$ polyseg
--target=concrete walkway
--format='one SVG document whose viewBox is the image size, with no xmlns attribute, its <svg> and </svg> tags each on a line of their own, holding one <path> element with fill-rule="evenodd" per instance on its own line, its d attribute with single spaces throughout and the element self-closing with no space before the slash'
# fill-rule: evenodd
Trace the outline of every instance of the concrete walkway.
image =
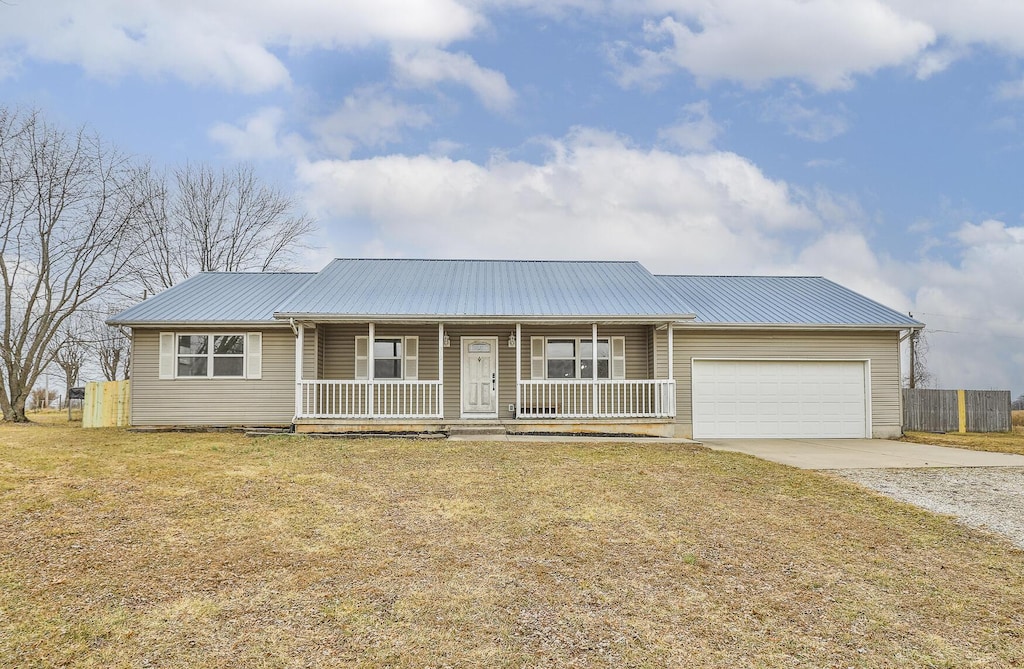
<svg viewBox="0 0 1024 669">
<path fill-rule="evenodd" d="M 856 469 L 979 467 L 1024 467 L 1024 456 L 877 439 L 725 439 L 702 441 L 703 445 L 714 450 L 733 451 L 751 455 L 767 460 L 804 469 L 823 470 Z"/>
</svg>

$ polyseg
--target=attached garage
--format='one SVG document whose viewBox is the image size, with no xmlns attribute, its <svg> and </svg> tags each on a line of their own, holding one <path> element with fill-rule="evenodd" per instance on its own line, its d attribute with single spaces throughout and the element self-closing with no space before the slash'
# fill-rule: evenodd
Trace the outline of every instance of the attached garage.
<svg viewBox="0 0 1024 669">
<path fill-rule="evenodd" d="M 859 438 L 871 436 L 870 395 L 870 370 L 865 360 L 708 360 L 692 359 L 693 438 Z"/>
</svg>

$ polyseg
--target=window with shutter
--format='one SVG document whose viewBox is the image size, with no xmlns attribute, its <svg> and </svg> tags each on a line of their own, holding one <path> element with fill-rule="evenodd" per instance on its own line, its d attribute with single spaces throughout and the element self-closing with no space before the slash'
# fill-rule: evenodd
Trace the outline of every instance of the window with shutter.
<svg viewBox="0 0 1024 669">
<path fill-rule="evenodd" d="M 171 379 L 175 378 L 175 366 L 176 362 L 175 349 L 175 334 L 172 332 L 161 332 L 159 335 L 159 379 Z"/>
<path fill-rule="evenodd" d="M 531 345 L 530 349 L 531 359 L 531 379 L 542 379 L 546 378 L 545 371 L 545 341 L 543 337 L 531 337 Z"/>
<path fill-rule="evenodd" d="M 625 337 L 619 336 L 611 338 L 611 363 L 612 367 L 611 372 L 611 378 L 617 380 L 626 379 L 625 352 Z"/>
<path fill-rule="evenodd" d="M 261 379 L 262 373 L 262 333 L 258 332 L 247 332 L 246 359 L 246 377 L 249 379 Z"/>
<path fill-rule="evenodd" d="M 405 361 L 404 378 L 407 380 L 418 380 L 418 336 L 409 336 L 405 338 Z"/>
<path fill-rule="evenodd" d="M 354 371 L 355 379 L 360 380 L 368 379 L 368 357 L 369 345 L 367 336 L 355 336 L 355 367 Z"/>
</svg>

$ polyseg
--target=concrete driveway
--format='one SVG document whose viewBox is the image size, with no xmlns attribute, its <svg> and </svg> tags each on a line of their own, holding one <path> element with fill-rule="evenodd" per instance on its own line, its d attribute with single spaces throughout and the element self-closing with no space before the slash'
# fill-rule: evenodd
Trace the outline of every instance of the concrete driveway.
<svg viewBox="0 0 1024 669">
<path fill-rule="evenodd" d="M 804 469 L 824 470 L 857 469 L 980 467 L 1024 467 L 1024 456 L 1018 455 L 977 451 L 878 439 L 717 439 L 700 442 L 705 446 L 714 450 L 741 452 L 771 461 Z"/>
</svg>

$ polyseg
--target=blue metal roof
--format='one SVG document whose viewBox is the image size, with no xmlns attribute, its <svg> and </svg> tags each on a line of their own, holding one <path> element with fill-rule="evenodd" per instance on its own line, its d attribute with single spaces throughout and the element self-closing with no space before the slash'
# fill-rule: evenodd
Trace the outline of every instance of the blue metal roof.
<svg viewBox="0 0 1024 669">
<path fill-rule="evenodd" d="M 667 319 L 685 317 L 691 312 L 684 299 L 672 292 L 637 262 L 573 261 L 358 259 L 336 259 L 292 297 L 283 301 L 276 310 L 278 317 L 346 316 L 419 317 L 582 317 Z"/>
<path fill-rule="evenodd" d="M 657 276 L 660 281 L 690 304 L 696 314 L 695 324 L 739 325 L 746 324 L 768 325 L 875 326 L 911 328 L 923 327 L 922 323 L 829 280 L 822 277 L 796 276 L 791 277 L 769 276 Z"/>
<path fill-rule="evenodd" d="M 457 318 L 562 319 L 584 318 L 662 321 L 682 319 L 696 313 L 695 325 L 825 326 L 906 328 L 923 326 L 919 322 L 822 277 L 735 276 L 653 276 L 637 262 L 559 261 L 336 259 L 319 273 L 201 273 L 110 318 L 108 322 L 121 325 L 271 323 L 287 317 L 348 319 Z"/>
<path fill-rule="evenodd" d="M 314 273 L 255 273 L 209 272 L 196 275 L 108 319 L 108 324 L 137 325 L 171 323 L 256 323 L 273 321 L 274 308 L 312 278 Z"/>
</svg>

